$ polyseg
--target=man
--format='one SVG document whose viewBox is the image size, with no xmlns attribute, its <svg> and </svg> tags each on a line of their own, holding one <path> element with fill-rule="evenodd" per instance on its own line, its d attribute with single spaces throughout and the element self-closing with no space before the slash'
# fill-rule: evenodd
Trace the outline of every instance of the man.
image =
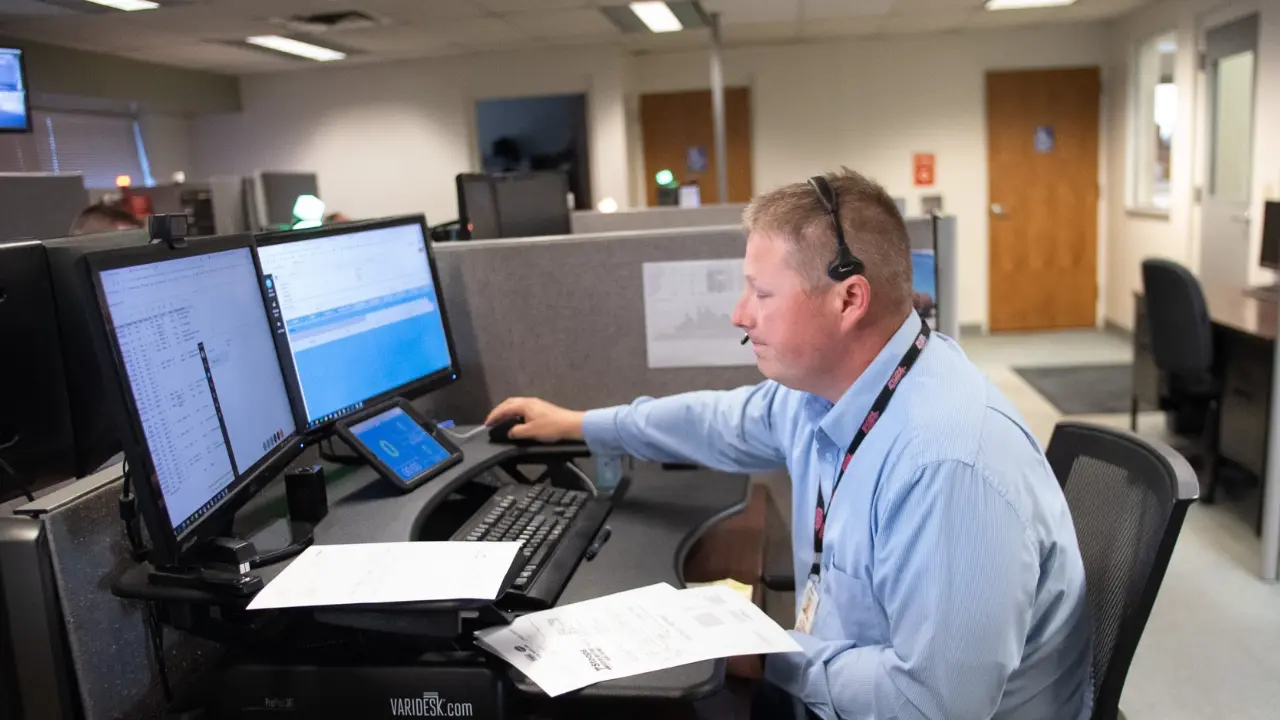
<svg viewBox="0 0 1280 720">
<path fill-rule="evenodd" d="M 760 471 L 786 464 L 793 482 L 793 541 L 798 607 L 795 637 L 805 652 L 768 656 L 763 676 L 825 718 L 1086 719 L 1091 711 L 1091 622 L 1087 611 L 1082 561 L 1065 499 L 1041 450 L 1013 407 L 948 337 L 930 333 L 912 306 L 912 269 L 907 232 L 895 204 L 880 186 L 848 170 L 762 194 L 747 208 L 746 288 L 732 319 L 750 340 L 766 382 L 728 392 L 696 392 L 580 414 L 534 399 L 509 399 L 493 410 L 489 422 L 518 415 L 526 418 L 510 434 L 547 441 L 583 437 L 596 454 L 630 454 L 645 460 L 691 461 L 731 472 Z"/>
<path fill-rule="evenodd" d="M 143 227 L 142 223 L 129 211 L 120 206 L 103 203 L 96 203 L 82 210 L 74 221 L 70 230 L 70 235 L 79 235 L 115 231 L 139 229 Z"/>
</svg>

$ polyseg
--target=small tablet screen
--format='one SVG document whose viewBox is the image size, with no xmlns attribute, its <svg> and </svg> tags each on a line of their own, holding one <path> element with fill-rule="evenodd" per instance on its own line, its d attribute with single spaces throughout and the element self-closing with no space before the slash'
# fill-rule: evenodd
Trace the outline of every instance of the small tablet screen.
<svg viewBox="0 0 1280 720">
<path fill-rule="evenodd" d="M 350 429 L 351 434 L 403 481 L 409 481 L 449 458 L 451 453 L 438 442 L 399 406 L 391 408 L 371 418 L 352 425 Z"/>
</svg>

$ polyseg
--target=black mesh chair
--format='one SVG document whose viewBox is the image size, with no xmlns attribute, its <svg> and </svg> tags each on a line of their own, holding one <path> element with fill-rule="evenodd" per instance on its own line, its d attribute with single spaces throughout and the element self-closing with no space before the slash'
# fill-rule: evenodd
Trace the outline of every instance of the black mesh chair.
<svg viewBox="0 0 1280 720">
<path fill-rule="evenodd" d="M 1217 483 L 1219 460 L 1218 440 L 1223 384 L 1215 372 L 1213 327 L 1200 283 L 1188 269 L 1171 261 L 1160 259 L 1146 259 L 1142 265 L 1144 292 L 1153 358 L 1162 378 L 1160 410 L 1181 412 L 1190 406 L 1194 411 L 1203 408 L 1204 421 L 1201 428 L 1198 457 L 1204 479 L 1204 502 L 1213 502 Z M 1136 401 L 1131 416 L 1131 428 L 1136 430 Z"/>
<path fill-rule="evenodd" d="M 1147 441 L 1125 431 L 1076 422 L 1061 422 L 1056 426 L 1045 455 L 1063 488 L 1073 519 L 1085 567 L 1088 603 L 1094 624 L 1094 720 L 1112 720 L 1119 717 L 1119 701 L 1127 673 L 1155 601 L 1189 505 L 1197 498 L 1199 489 L 1195 472 L 1184 458 L 1164 444 Z"/>
</svg>

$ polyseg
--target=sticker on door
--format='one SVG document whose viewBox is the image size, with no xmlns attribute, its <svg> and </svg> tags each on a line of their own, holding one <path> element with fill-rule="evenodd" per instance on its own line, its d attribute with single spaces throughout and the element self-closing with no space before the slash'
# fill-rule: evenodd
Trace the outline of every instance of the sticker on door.
<svg viewBox="0 0 1280 720">
<path fill-rule="evenodd" d="M 1052 153 L 1055 147 L 1055 141 L 1054 128 L 1051 126 L 1037 126 L 1035 133 L 1034 145 L 1036 153 Z"/>
</svg>

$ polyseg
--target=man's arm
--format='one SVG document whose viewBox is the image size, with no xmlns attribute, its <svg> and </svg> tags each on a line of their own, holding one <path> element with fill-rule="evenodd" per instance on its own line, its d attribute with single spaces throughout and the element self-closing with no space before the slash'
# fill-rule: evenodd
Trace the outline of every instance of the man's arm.
<svg viewBox="0 0 1280 720">
<path fill-rule="evenodd" d="M 695 463 L 727 472 L 752 472 L 778 468 L 785 464 L 785 454 L 775 434 L 773 410 L 780 386 L 770 380 L 759 384 L 728 391 L 698 391 L 657 399 L 642 397 L 628 405 L 589 411 L 583 417 L 583 435 L 594 453 L 628 455 L 642 460 Z"/>
<path fill-rule="evenodd" d="M 872 587 L 890 622 L 889 644 L 859 647 L 852 642 L 825 642 L 808 635 L 793 633 L 806 652 L 769 656 L 765 677 L 795 695 L 824 718 L 930 719 L 991 717 L 999 703 L 1008 677 L 1021 660 L 1039 574 L 1039 556 L 1023 523 L 1008 501 L 971 466 L 950 460 L 924 467 L 896 497 L 890 497 L 879 520 Z M 841 615 L 869 612 L 868 608 L 840 608 Z"/>
</svg>

